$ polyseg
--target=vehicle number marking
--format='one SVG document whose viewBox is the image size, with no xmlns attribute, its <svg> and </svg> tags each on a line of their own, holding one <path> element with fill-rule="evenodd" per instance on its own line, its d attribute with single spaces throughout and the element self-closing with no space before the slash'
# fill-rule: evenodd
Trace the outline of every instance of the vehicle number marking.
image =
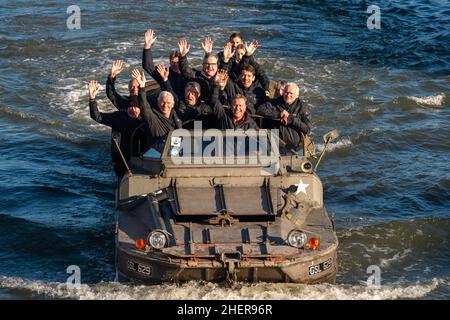
<svg viewBox="0 0 450 320">
<path fill-rule="evenodd" d="M 332 258 L 329 258 L 329 259 L 319 264 L 312 266 L 309 267 L 309 274 L 310 276 L 313 275 L 320 273 L 328 269 L 332 266 Z"/>
<path fill-rule="evenodd" d="M 132 271 L 146 276 L 151 276 L 152 274 L 152 267 L 150 266 L 138 263 L 131 260 L 128 260 L 127 263 L 127 268 Z"/>
</svg>

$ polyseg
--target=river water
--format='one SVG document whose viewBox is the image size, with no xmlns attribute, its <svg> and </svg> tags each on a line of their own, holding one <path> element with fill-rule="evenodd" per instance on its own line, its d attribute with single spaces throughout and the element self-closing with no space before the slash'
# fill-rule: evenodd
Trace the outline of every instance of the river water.
<svg viewBox="0 0 450 320">
<path fill-rule="evenodd" d="M 76 2 L 81 11 L 81 29 L 69 30 L 66 23 L 68 3 L 61 1 L 2 1 L 0 6 L 0 298 L 139 299 L 450 299 L 450 177 L 449 173 L 450 129 L 450 2 L 437 0 L 409 1 L 258 1 L 178 1 Z M 167 62 L 168 51 L 175 49 L 178 38 L 186 37 L 191 43 L 190 61 L 198 66 L 202 55 L 200 41 L 209 34 L 219 50 L 233 31 L 239 31 L 248 39 L 258 39 L 261 46 L 254 55 L 272 79 L 294 81 L 300 85 L 302 97 L 312 109 L 313 125 L 312 137 L 322 149 L 321 135 L 333 128 L 339 128 L 342 136 L 332 144 L 317 173 L 323 179 L 326 207 L 335 220 L 340 243 L 339 252 L 340 267 L 336 285 L 260 284 L 241 284 L 233 291 L 225 285 L 191 282 L 183 285 L 131 286 L 114 283 L 114 179 L 109 156 L 109 129 L 95 123 L 89 116 L 86 87 L 88 79 L 97 79 L 104 85 L 112 60 L 123 59 L 127 68 L 117 81 L 119 90 L 125 94 L 131 67 L 140 67 L 144 30 L 154 28 L 158 39 L 153 49 L 157 62 Z M 69 265 L 80 266 L 82 287 L 71 290 L 65 288 Z M 366 22 L 370 15 L 366 10 L 370 4 L 381 8 L 381 29 L 368 30 Z M 369 266 L 377 266 L 381 272 L 381 287 L 366 287 Z M 102 89 L 99 98 L 99 109 L 106 111 L 114 110 Z"/>
</svg>

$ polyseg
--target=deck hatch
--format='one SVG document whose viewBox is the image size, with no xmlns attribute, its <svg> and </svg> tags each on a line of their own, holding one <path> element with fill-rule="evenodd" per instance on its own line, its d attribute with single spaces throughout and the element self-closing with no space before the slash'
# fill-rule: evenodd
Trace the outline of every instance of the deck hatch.
<svg viewBox="0 0 450 320">
<path fill-rule="evenodd" d="M 246 187 L 235 187 L 219 185 L 208 187 L 188 187 L 190 186 L 177 187 L 175 182 L 171 183 L 168 192 L 170 201 L 174 210 L 177 215 L 215 215 L 221 213 L 227 213 L 234 216 L 247 216 L 274 215 L 276 204 L 277 195 L 276 190 L 271 188 L 267 180 L 262 186 Z"/>
</svg>

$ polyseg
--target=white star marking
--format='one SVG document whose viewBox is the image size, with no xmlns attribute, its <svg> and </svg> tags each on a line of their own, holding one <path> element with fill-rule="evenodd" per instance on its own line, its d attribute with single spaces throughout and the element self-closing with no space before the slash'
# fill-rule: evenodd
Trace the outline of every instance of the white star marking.
<svg viewBox="0 0 450 320">
<path fill-rule="evenodd" d="M 302 179 L 300 179 L 300 183 L 295 185 L 297 186 L 296 194 L 300 194 L 298 193 L 303 192 L 305 194 L 307 194 L 306 189 L 309 185 L 310 184 L 303 184 Z"/>
</svg>

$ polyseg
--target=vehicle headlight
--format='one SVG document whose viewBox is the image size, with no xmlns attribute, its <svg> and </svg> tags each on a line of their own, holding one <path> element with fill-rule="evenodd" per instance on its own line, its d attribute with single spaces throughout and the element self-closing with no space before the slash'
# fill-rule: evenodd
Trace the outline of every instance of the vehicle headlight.
<svg viewBox="0 0 450 320">
<path fill-rule="evenodd" d="M 290 246 L 299 248 L 305 246 L 307 238 L 306 234 L 298 230 L 294 230 L 290 232 L 287 239 Z"/>
<path fill-rule="evenodd" d="M 155 249 L 160 249 L 164 248 L 167 242 L 167 238 L 165 234 L 162 232 L 158 231 L 154 231 L 152 232 L 151 232 L 148 238 L 148 242 L 151 247 Z"/>
</svg>

